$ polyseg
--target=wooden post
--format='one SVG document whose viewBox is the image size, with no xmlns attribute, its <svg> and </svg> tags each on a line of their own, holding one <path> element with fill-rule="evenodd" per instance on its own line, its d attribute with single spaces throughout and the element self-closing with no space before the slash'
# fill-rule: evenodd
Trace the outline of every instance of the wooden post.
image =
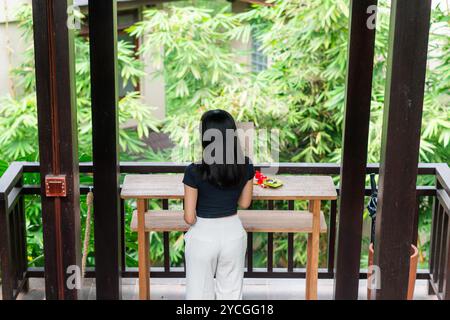
<svg viewBox="0 0 450 320">
<path fill-rule="evenodd" d="M 311 200 L 309 204 L 309 211 L 313 214 L 312 233 L 308 233 L 307 252 L 307 259 L 306 282 L 306 292 L 305 296 L 306 300 L 318 300 L 318 293 L 317 289 L 318 283 L 318 272 L 319 256 L 320 226 L 320 220 L 321 200 Z"/>
<path fill-rule="evenodd" d="M 80 207 L 76 110 L 74 74 L 74 56 L 73 30 L 68 29 L 68 7 L 72 4 L 72 0 L 33 0 L 33 11 L 37 100 L 39 135 L 41 192 L 45 264 L 46 299 L 78 299 L 78 290 L 74 276 L 80 276 Z M 66 182 L 66 196 L 56 197 L 47 197 L 45 183 L 47 175 L 65 176 Z"/>
<path fill-rule="evenodd" d="M 138 199 L 137 202 L 138 226 L 138 248 L 139 270 L 139 296 L 140 300 L 146 300 L 150 299 L 150 271 L 149 248 L 150 247 L 149 240 L 149 233 L 145 231 L 145 213 L 147 212 L 148 206 L 147 200 L 142 199 Z"/>
<path fill-rule="evenodd" d="M 376 299 L 406 299 L 407 295 L 413 220 L 413 216 L 416 209 L 416 180 L 417 176 L 426 65 L 431 6 L 431 0 L 392 0 L 388 65 L 382 142 L 382 148 L 376 229 L 376 235 L 374 259 L 374 265 L 379 267 L 381 280 L 380 287 L 375 292 Z"/>
<path fill-rule="evenodd" d="M 372 80 L 375 38 L 375 27 L 369 23 L 373 22 L 371 15 L 376 14 L 373 10 L 377 4 L 377 0 L 352 0 L 350 4 L 350 29 L 345 110 L 345 118 L 343 134 L 343 152 L 342 156 L 338 230 L 335 269 L 335 276 L 334 299 L 358 299 L 358 294 L 362 230 L 367 154 L 371 99 Z"/>
<path fill-rule="evenodd" d="M 117 7 L 116 0 L 106 0 L 104 1 L 89 1 L 89 24 L 90 44 L 93 140 L 94 203 L 95 243 L 97 299 L 121 299 L 121 252 L 122 248 L 121 237 L 121 222 L 119 187 L 119 175 L 120 171 L 118 149 L 118 100 L 117 77 Z"/>
</svg>

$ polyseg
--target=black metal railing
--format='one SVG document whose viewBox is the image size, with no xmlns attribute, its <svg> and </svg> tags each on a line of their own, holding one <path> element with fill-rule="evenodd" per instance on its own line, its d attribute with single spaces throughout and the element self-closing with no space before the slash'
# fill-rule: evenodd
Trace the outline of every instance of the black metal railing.
<svg viewBox="0 0 450 320">
<path fill-rule="evenodd" d="M 3 299 L 14 299 L 20 291 L 28 289 L 28 277 L 44 277 L 44 268 L 31 268 L 27 267 L 24 195 L 40 195 L 40 187 L 36 185 L 23 185 L 24 174 L 39 172 L 39 163 L 22 163 L 16 162 L 11 165 L 0 179 L 0 243 Z M 442 299 L 449 299 L 450 276 L 449 229 L 449 200 L 450 170 L 447 164 L 420 164 L 418 174 L 436 176 L 436 186 L 417 186 L 417 207 L 421 197 L 434 197 L 433 224 L 431 232 L 431 243 L 430 270 L 421 271 L 416 275 L 420 279 L 430 279 L 430 292 L 434 292 Z M 267 233 L 267 264 L 265 268 L 254 268 L 253 250 L 248 250 L 246 277 L 261 278 L 305 278 L 305 268 L 296 268 L 294 262 L 294 234 L 287 234 L 287 268 L 274 268 L 274 233 Z M 338 201 L 334 200 L 329 203 L 327 242 L 327 267 L 319 269 L 319 278 L 326 278 L 330 279 L 334 277 L 335 244 L 336 238 L 336 224 Z M 122 162 L 121 167 L 121 174 L 181 173 L 185 171 L 186 164 L 176 163 L 164 163 Z M 279 163 L 279 174 L 306 174 L 339 176 L 340 168 L 338 164 Z M 169 232 L 164 232 L 163 237 L 163 266 L 152 268 L 151 277 L 185 277 L 184 268 L 171 267 Z M 121 200 L 122 226 L 122 253 L 122 277 L 138 277 L 138 269 L 126 267 L 125 250 L 125 201 Z M 91 163 L 81 163 L 79 173 L 90 174 L 93 169 Z M 379 172 L 379 165 L 370 163 L 367 168 L 367 174 Z M 419 207 L 417 208 L 414 230 L 417 239 Z M 253 248 L 253 233 L 248 234 L 248 248 Z M 90 187 L 81 185 L 80 194 L 87 194 Z M 87 277 L 95 277 L 95 267 L 87 271 Z M 168 209 L 169 201 L 165 199 L 161 201 L 163 209 Z M 274 209 L 274 201 L 267 201 L 268 209 Z M 288 209 L 294 209 L 294 201 L 288 201 Z M 359 276 L 364 279 L 367 275 L 363 269 Z M 370 196 L 370 188 L 365 189 L 366 196 Z M 97 230 L 97 232 L 109 232 L 106 230 Z"/>
</svg>

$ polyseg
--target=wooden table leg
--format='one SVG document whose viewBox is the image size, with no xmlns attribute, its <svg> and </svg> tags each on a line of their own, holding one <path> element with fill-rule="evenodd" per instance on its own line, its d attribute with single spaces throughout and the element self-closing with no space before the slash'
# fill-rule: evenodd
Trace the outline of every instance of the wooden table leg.
<svg viewBox="0 0 450 320">
<path fill-rule="evenodd" d="M 137 201 L 138 221 L 138 248 L 139 270 L 139 296 L 140 300 L 146 300 L 150 299 L 150 272 L 149 249 L 149 234 L 145 230 L 145 213 L 147 210 L 147 200 L 140 199 Z"/>
<path fill-rule="evenodd" d="M 313 234 L 309 233 L 307 239 L 307 257 L 306 274 L 305 278 L 306 282 L 305 293 L 305 298 L 306 300 L 310 300 L 311 285 L 310 277 L 311 273 L 311 262 L 312 242 L 312 235 Z"/>
<path fill-rule="evenodd" d="M 310 289 L 311 285 L 309 276 L 311 275 L 311 269 L 310 271 L 311 265 L 310 261 L 311 263 L 312 242 L 312 233 L 308 233 L 307 238 L 307 257 L 306 274 L 305 278 L 306 282 L 305 295 L 305 299 L 308 300 L 310 299 L 309 294 L 310 296 Z M 310 200 L 308 210 L 309 212 L 313 212 L 313 202 L 311 201 Z"/>
<path fill-rule="evenodd" d="M 308 234 L 307 257 L 306 284 L 306 300 L 317 300 L 317 288 L 318 274 L 319 252 L 320 226 L 320 216 L 321 200 L 311 200 L 309 207 L 309 211 L 313 213 L 313 220 L 312 233 Z"/>
</svg>

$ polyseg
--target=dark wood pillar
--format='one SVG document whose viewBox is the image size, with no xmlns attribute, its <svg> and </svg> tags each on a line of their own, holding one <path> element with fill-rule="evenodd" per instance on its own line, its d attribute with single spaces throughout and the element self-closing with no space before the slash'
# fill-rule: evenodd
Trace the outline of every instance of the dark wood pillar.
<svg viewBox="0 0 450 320">
<path fill-rule="evenodd" d="M 42 213 L 44 238 L 46 299 L 78 299 L 78 289 L 68 285 L 68 279 L 72 286 L 75 282 L 67 278 L 75 275 L 72 268 L 80 265 L 80 238 L 79 179 L 77 139 L 76 104 L 75 100 L 73 30 L 69 30 L 67 26 L 68 17 L 67 8 L 72 4 L 72 0 L 33 0 L 33 11 L 36 77 L 37 106 L 38 114 L 40 161 Z M 47 197 L 45 184 L 46 177 L 52 175 L 66 178 L 66 196 L 56 197 Z"/>
<path fill-rule="evenodd" d="M 94 206 L 95 238 L 96 276 L 97 299 L 121 299 L 121 222 L 119 188 L 119 173 L 120 169 L 118 151 L 118 109 L 117 70 L 117 9 L 116 0 L 105 0 L 103 1 L 89 1 L 89 23 L 91 67 L 92 116 L 93 134 Z"/>
<path fill-rule="evenodd" d="M 374 260 L 374 265 L 379 267 L 381 279 L 380 288 L 375 291 L 376 299 L 406 299 L 407 294 L 411 240 L 413 235 L 414 213 L 416 209 L 416 181 L 417 175 L 426 65 L 431 7 L 431 0 L 392 0 L 391 14 L 388 67 L 382 140 L 382 147 L 376 228 L 376 236 Z"/>
<path fill-rule="evenodd" d="M 334 295 L 334 299 L 358 299 L 358 293 L 364 201 L 368 139 L 370 114 L 375 35 L 375 27 L 370 24 L 374 11 L 368 10 L 370 6 L 377 6 L 377 0 L 353 0 L 350 4 L 350 29 L 346 92 L 345 115 L 343 137 L 343 145 L 339 208 L 339 223 L 337 247 Z"/>
</svg>

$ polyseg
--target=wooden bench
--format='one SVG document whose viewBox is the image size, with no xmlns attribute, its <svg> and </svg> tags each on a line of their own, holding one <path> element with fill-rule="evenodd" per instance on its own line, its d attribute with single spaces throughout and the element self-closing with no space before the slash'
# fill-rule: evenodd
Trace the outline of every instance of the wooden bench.
<svg viewBox="0 0 450 320">
<path fill-rule="evenodd" d="M 270 210 L 243 210 L 237 212 L 247 232 L 301 233 L 312 233 L 313 229 L 313 213 L 306 211 Z M 185 223 L 182 211 L 167 211 L 147 211 L 145 215 L 145 232 L 153 232 L 188 231 L 189 225 Z M 131 231 L 138 232 L 138 218 L 137 211 L 134 211 L 131 223 Z M 320 213 L 320 233 L 327 233 L 327 228 L 325 218 L 323 212 Z"/>
</svg>

